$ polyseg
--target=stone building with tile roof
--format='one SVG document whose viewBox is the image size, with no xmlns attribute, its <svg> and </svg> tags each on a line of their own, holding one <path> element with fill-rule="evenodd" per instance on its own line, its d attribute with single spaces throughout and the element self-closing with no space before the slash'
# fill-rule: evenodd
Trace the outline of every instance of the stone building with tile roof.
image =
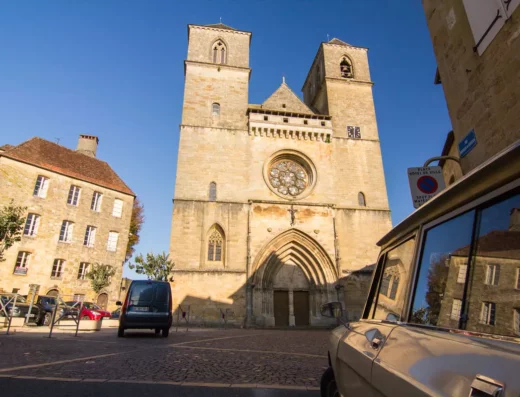
<svg viewBox="0 0 520 397">
<path fill-rule="evenodd" d="M 40 285 L 39 294 L 61 294 L 66 300 L 81 299 L 97 302 L 103 306 L 112 306 L 120 296 L 120 284 L 128 239 L 131 214 L 135 195 L 132 191 L 107 163 L 96 158 L 96 151 L 99 140 L 96 136 L 80 135 L 77 150 L 72 150 L 60 145 L 35 137 L 16 146 L 6 145 L 0 147 L 0 205 L 5 206 L 12 202 L 16 205 L 26 207 L 26 219 L 22 240 L 5 252 L 5 261 L 0 264 L 0 291 L 28 293 L 30 283 Z M 90 282 L 85 276 L 93 263 L 105 263 L 117 269 L 110 286 L 97 294 L 91 289 Z"/>
<path fill-rule="evenodd" d="M 185 64 L 185 86 L 172 224 L 170 254 L 175 263 L 173 289 L 174 306 L 181 311 L 190 310 L 190 321 L 207 324 L 227 321 L 256 326 L 286 326 L 327 325 L 331 321 L 320 316 L 321 303 L 343 298 L 345 276 L 376 261 L 378 253 L 376 241 L 391 228 L 391 224 L 368 64 L 367 49 L 350 45 L 336 38 L 321 44 L 302 88 L 303 100 L 293 92 L 285 81 L 261 104 L 249 104 L 250 56 L 251 33 L 219 24 L 204 26 L 188 24 L 188 54 Z M 346 307 L 349 317 L 360 315 L 362 303 Z"/>
</svg>

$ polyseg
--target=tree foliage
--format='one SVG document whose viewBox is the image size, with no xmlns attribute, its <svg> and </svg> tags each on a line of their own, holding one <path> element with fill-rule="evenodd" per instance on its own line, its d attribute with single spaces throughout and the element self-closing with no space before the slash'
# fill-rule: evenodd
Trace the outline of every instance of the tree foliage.
<svg viewBox="0 0 520 397">
<path fill-rule="evenodd" d="M 115 275 L 115 270 L 112 266 L 98 263 L 94 263 L 86 276 L 91 282 L 91 286 L 94 291 L 98 293 L 103 289 L 110 285 L 111 281 L 111 277 Z"/>
<path fill-rule="evenodd" d="M 16 242 L 21 240 L 25 218 L 24 214 L 26 210 L 26 207 L 14 206 L 12 200 L 9 205 L 4 207 L 0 210 L 0 261 L 5 261 L 4 252 L 12 246 Z"/>
<path fill-rule="evenodd" d="M 135 245 L 139 244 L 141 227 L 144 222 L 144 207 L 137 197 L 136 197 L 133 204 L 132 213 L 129 232 L 130 233 L 125 256 L 125 262 L 127 262 L 132 256 L 135 251 Z"/>
<path fill-rule="evenodd" d="M 138 274 L 142 274 L 147 276 L 149 280 L 166 281 L 172 281 L 170 275 L 175 265 L 169 258 L 169 254 L 163 253 L 155 255 L 152 253 L 147 253 L 145 259 L 141 253 L 135 258 L 135 262 L 129 265 L 130 269 L 134 269 Z"/>
<path fill-rule="evenodd" d="M 441 255 L 439 259 L 430 265 L 428 276 L 428 288 L 426 292 L 425 299 L 428 306 L 426 316 L 427 323 L 431 325 L 437 325 L 438 323 L 442 302 L 444 295 L 448 276 L 449 268 L 446 264 L 449 263 L 449 257 L 446 255 Z"/>
</svg>

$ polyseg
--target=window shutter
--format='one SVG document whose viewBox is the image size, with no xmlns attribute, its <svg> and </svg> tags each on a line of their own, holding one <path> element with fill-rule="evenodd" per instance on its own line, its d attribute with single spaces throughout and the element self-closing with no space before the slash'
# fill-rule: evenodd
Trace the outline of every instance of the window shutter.
<svg viewBox="0 0 520 397">
<path fill-rule="evenodd" d="M 493 281 L 493 285 L 495 285 L 495 286 L 499 284 L 500 272 L 500 265 L 494 265 L 495 267 L 495 273 Z"/>
<path fill-rule="evenodd" d="M 115 199 L 114 202 L 113 211 L 112 215 L 116 217 L 121 217 L 122 213 L 123 203 L 123 201 L 119 199 Z"/>
<path fill-rule="evenodd" d="M 43 178 L 43 181 L 41 189 L 40 197 L 45 198 L 46 198 L 49 184 L 49 179 L 45 178 Z"/>
<path fill-rule="evenodd" d="M 490 44 L 504 24 L 507 18 L 500 0 L 463 0 L 464 5 L 474 39 L 475 45 L 479 55 L 481 55 Z"/>
</svg>

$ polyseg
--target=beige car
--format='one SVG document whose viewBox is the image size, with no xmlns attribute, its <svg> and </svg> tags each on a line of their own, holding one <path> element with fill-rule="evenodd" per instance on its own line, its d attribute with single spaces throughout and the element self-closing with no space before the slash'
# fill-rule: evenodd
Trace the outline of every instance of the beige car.
<svg viewBox="0 0 520 397">
<path fill-rule="evenodd" d="M 323 375 L 321 385 L 322 396 L 471 396 L 481 396 L 520 397 L 520 143 L 519 141 L 449 187 L 413 213 L 380 240 L 381 251 L 361 321 L 342 324 L 332 332 L 328 353 L 330 366 Z M 340 302 L 332 302 L 322 307 L 322 315 L 341 319 L 342 308 Z"/>
</svg>

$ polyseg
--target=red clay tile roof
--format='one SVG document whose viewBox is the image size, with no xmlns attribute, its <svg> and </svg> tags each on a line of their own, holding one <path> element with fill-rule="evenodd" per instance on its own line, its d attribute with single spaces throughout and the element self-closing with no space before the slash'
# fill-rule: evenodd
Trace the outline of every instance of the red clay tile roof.
<svg viewBox="0 0 520 397">
<path fill-rule="evenodd" d="M 500 230 L 496 230 L 478 238 L 477 256 L 480 257 L 508 258 L 512 259 L 516 259 L 520 258 L 520 231 Z M 468 246 L 455 250 L 452 255 L 457 256 L 467 256 L 469 253 L 469 246 Z"/>
<path fill-rule="evenodd" d="M 0 151 L 6 151 L 11 149 L 15 146 L 9 144 L 5 144 L 5 145 L 0 146 Z"/>
<path fill-rule="evenodd" d="M 112 169 L 106 162 L 100 160 L 37 137 L 35 137 L 0 154 L 1 156 L 13 159 L 84 181 L 135 196 L 133 192 Z"/>
</svg>

